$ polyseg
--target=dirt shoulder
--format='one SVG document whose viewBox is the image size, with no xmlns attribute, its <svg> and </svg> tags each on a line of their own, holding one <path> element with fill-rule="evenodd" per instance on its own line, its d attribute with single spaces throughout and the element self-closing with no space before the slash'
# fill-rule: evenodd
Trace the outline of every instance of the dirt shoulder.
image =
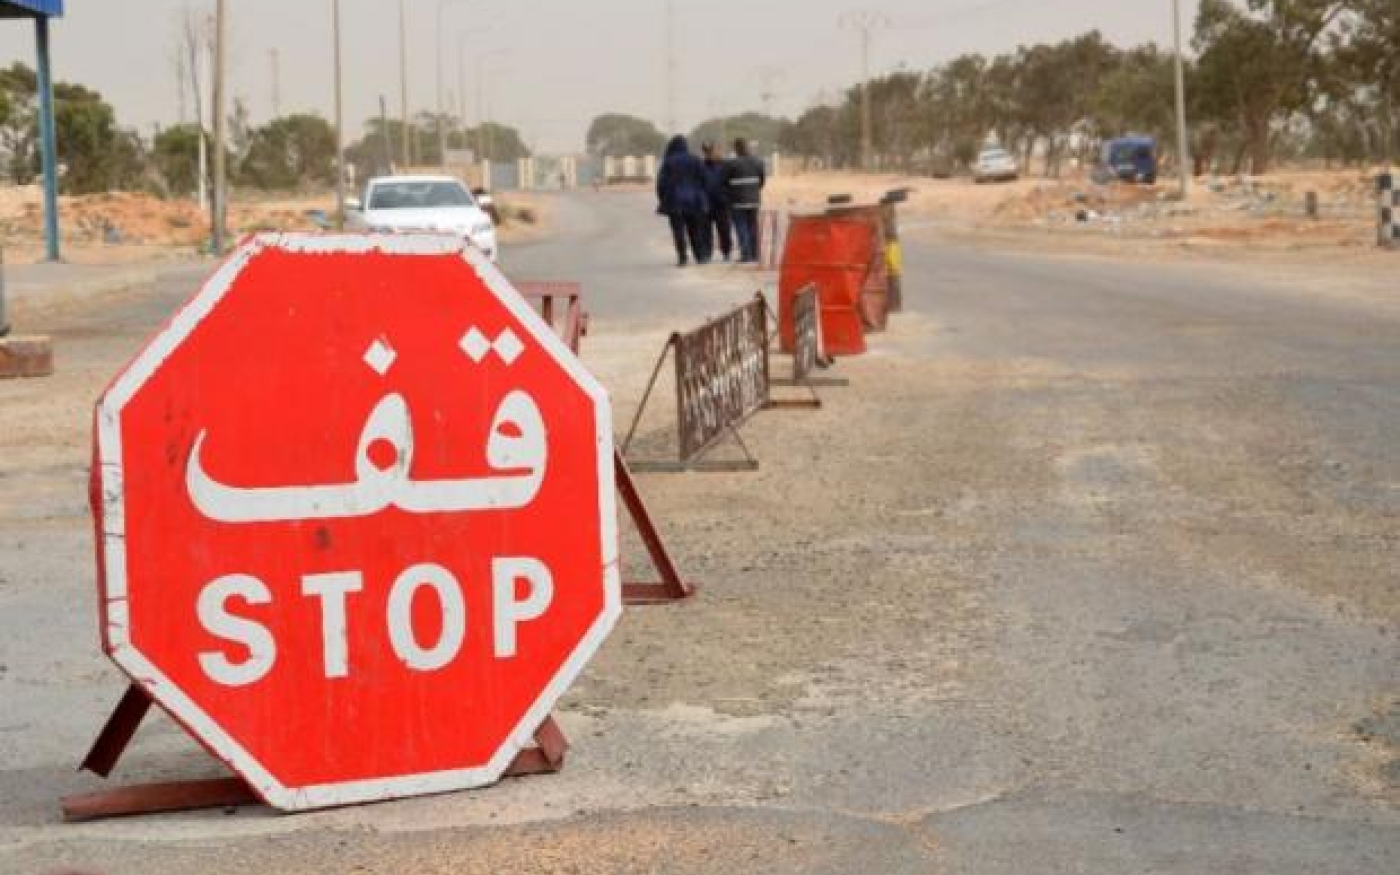
<svg viewBox="0 0 1400 875">
<path fill-rule="evenodd" d="M 1201 177 L 1186 202 L 1176 198 L 1174 185 L 1098 184 L 1084 176 L 1061 180 L 1021 179 L 1010 183 L 979 185 L 970 180 L 836 172 L 805 173 L 771 180 L 768 202 L 791 212 L 821 209 L 830 194 L 851 194 L 857 202 L 871 202 L 893 188 L 909 189 L 909 200 L 900 207 L 903 226 L 910 234 L 929 228 L 970 241 L 985 240 L 1003 246 L 1053 252 L 1068 251 L 1138 259 L 1145 255 L 1164 257 L 1248 258 L 1261 253 L 1264 259 L 1292 253 L 1308 257 L 1384 258 L 1375 248 L 1375 215 L 1372 171 L 1283 171 L 1264 177 Z M 1317 195 L 1317 218 L 1307 216 L 1308 193 Z"/>
<path fill-rule="evenodd" d="M 76 264 L 118 264 L 174 260 L 199 256 L 207 247 L 208 223 L 195 200 L 184 198 L 162 198 L 140 192 L 113 192 L 60 198 L 58 207 L 64 260 Z M 230 201 L 229 228 L 234 236 L 263 231 L 314 231 L 323 229 L 334 210 L 334 196 L 329 191 L 287 196 L 235 193 Z M 27 265 L 43 258 L 43 226 L 42 197 L 38 186 L 0 187 L 0 239 L 7 263 Z M 521 193 L 508 193 L 496 199 L 504 217 L 498 234 L 505 244 L 537 239 L 548 233 L 546 209 L 541 199 Z"/>
</svg>

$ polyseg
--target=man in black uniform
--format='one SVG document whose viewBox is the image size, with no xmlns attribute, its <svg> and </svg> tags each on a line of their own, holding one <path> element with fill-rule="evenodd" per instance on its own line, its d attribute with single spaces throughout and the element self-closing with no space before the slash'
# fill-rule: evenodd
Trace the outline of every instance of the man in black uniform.
<svg viewBox="0 0 1400 875">
<path fill-rule="evenodd" d="M 729 205 L 729 199 L 725 183 L 725 173 L 728 167 L 717 147 L 711 143 L 703 143 L 702 150 L 707 178 L 707 192 L 710 200 L 711 252 L 717 242 L 720 253 L 726 263 L 732 259 L 732 228 Z"/>
<path fill-rule="evenodd" d="M 739 263 L 752 263 L 758 261 L 758 214 L 761 204 L 761 191 L 766 181 L 765 169 L 761 160 L 751 155 L 747 141 L 741 138 L 734 141 L 735 156 L 727 165 L 724 178 L 730 204 L 730 212 L 740 251 Z"/>
</svg>

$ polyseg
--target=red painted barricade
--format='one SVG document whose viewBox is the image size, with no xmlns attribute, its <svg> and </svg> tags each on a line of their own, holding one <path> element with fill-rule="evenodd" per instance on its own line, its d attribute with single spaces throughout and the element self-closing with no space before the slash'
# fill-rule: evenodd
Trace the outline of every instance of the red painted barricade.
<svg viewBox="0 0 1400 875">
<path fill-rule="evenodd" d="M 880 245 L 878 226 L 863 219 L 823 215 L 791 216 L 779 279 L 779 324 L 780 346 L 785 353 L 793 350 L 793 299 L 807 284 L 815 284 L 818 290 L 820 320 L 825 353 L 835 356 L 863 354 L 866 350 L 862 303 L 874 269 L 872 254 Z"/>
</svg>

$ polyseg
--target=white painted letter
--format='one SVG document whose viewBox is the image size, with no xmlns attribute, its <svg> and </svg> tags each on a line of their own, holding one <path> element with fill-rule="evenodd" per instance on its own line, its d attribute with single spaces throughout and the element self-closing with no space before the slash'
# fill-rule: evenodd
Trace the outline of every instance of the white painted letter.
<svg viewBox="0 0 1400 875">
<path fill-rule="evenodd" d="M 363 578 L 360 572 L 346 572 L 310 575 L 303 576 L 301 588 L 304 595 L 318 597 L 321 603 L 324 671 L 327 679 L 348 677 L 348 640 L 346 602 L 347 595 L 352 592 L 360 592 L 363 588 Z"/>
<path fill-rule="evenodd" d="M 271 603 L 271 593 L 263 582 L 249 575 L 234 574 L 221 577 L 213 581 L 202 590 L 197 601 L 197 615 L 204 628 L 214 636 L 243 645 L 248 651 L 248 657 L 241 662 L 234 662 L 222 651 L 207 651 L 199 654 L 200 665 L 211 680 L 224 686 L 242 686 L 261 680 L 272 668 L 276 657 L 276 645 L 270 631 L 260 623 L 231 614 L 226 610 L 229 599 L 238 598 L 251 605 Z"/>
<path fill-rule="evenodd" d="M 387 618 L 389 637 L 395 653 L 408 667 L 425 672 L 438 670 L 453 660 L 459 652 L 466 633 L 466 606 L 459 583 L 448 570 L 438 565 L 427 563 L 408 568 L 396 578 L 388 597 Z M 436 591 L 442 612 L 442 626 L 439 639 L 431 649 L 420 646 L 413 629 L 412 606 L 417 590 L 426 585 Z"/>
<path fill-rule="evenodd" d="M 496 558 L 492 564 L 495 657 L 500 658 L 515 657 L 517 650 L 517 625 L 540 617 L 550 605 L 553 595 L 552 576 L 547 566 L 534 558 Z M 522 579 L 529 583 L 529 592 L 523 601 L 516 601 L 516 582 Z"/>
</svg>

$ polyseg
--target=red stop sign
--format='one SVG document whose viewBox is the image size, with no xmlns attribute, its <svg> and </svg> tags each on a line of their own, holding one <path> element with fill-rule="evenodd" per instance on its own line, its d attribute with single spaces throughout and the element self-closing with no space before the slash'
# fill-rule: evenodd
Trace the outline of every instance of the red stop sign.
<svg viewBox="0 0 1400 875">
<path fill-rule="evenodd" d="M 491 264 L 449 237 L 264 235 L 246 242 L 117 378 L 97 404 L 94 483 L 104 648 L 132 680 L 275 807 L 296 810 L 474 787 L 497 781 L 606 636 L 620 614 L 610 413 L 605 392 Z"/>
</svg>

